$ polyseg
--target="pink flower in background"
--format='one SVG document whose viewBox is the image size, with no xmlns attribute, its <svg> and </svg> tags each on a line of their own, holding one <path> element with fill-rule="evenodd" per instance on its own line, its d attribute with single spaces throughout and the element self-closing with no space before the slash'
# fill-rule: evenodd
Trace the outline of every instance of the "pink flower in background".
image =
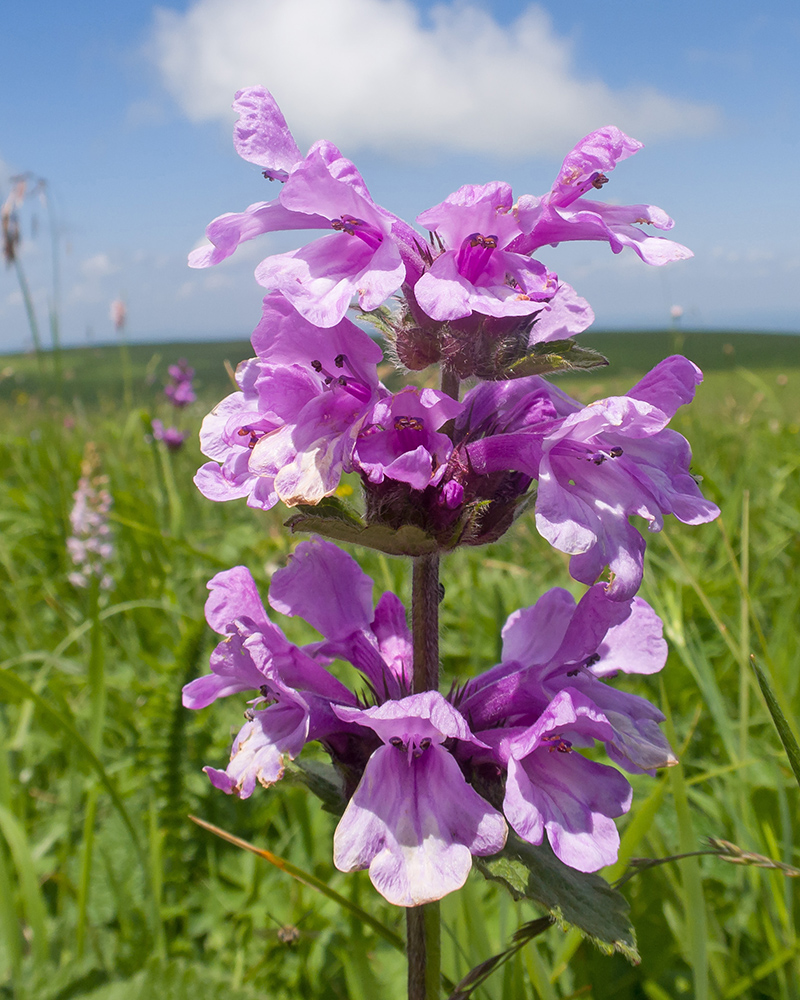
<svg viewBox="0 0 800 1000">
<path fill-rule="evenodd" d="M 119 333 L 124 329 L 127 318 L 127 308 L 125 302 L 121 299 L 117 299 L 111 302 L 109 315 L 115 329 Z"/>
<path fill-rule="evenodd" d="M 67 577 L 73 585 L 82 588 L 89 587 L 92 579 L 96 579 L 102 589 L 110 589 L 113 585 L 113 579 L 106 571 L 106 565 L 113 555 L 114 550 L 108 518 L 112 503 L 111 495 L 107 489 L 108 477 L 99 474 L 99 458 L 94 444 L 90 441 L 86 447 L 81 468 L 82 474 L 76 491 L 73 495 L 74 505 L 70 514 L 71 535 L 67 540 L 67 549 L 76 569 Z"/>
</svg>

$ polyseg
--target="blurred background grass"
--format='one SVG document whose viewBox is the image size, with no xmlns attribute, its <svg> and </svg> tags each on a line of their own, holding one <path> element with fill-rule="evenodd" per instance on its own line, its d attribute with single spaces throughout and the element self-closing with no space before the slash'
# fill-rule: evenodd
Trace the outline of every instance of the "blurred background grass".
<svg viewBox="0 0 800 1000">
<path fill-rule="evenodd" d="M 127 373 L 114 346 L 63 352 L 63 382 L 29 356 L 0 358 L 0 452 L 5 472 L 0 489 L 0 668 L 5 702 L 0 708 L 0 996 L 34 1000 L 165 998 L 366 998 L 405 994 L 403 956 L 356 917 L 271 866 L 193 826 L 190 812 L 285 857 L 325 881 L 402 936 L 403 914 L 380 901 L 365 873 L 343 876 L 330 864 L 334 817 L 290 778 L 242 803 L 211 788 L 200 768 L 225 761 L 244 706 L 231 699 L 196 713 L 180 706 L 182 683 L 206 671 L 215 638 L 202 620 L 207 580 L 221 568 L 246 563 L 266 594 L 269 576 L 297 543 L 282 526 L 287 511 L 253 512 L 242 503 L 212 504 L 198 494 L 190 480 L 201 459 L 195 436 L 204 413 L 232 388 L 227 370 L 252 352 L 246 343 L 130 346 Z M 650 536 L 643 594 L 664 619 L 671 652 L 662 677 L 623 678 L 615 682 L 662 705 L 683 763 L 657 778 L 635 777 L 634 807 L 624 820 L 622 860 L 606 877 L 618 878 L 630 856 L 660 857 L 703 848 L 709 834 L 794 865 L 798 791 L 748 663 L 754 651 L 789 718 L 797 719 L 800 532 L 800 337 L 667 332 L 660 334 L 594 334 L 583 339 L 613 359 L 609 368 L 559 382 L 582 401 L 622 391 L 662 357 L 679 349 L 706 369 L 706 382 L 672 424 L 690 440 L 705 493 L 723 508 L 721 521 L 694 529 L 669 519 L 663 534 Z M 626 882 L 642 965 L 603 955 L 573 931 L 550 930 L 523 949 L 474 994 L 479 998 L 744 998 L 794 1000 L 800 995 L 795 882 L 782 874 L 705 857 L 664 864 Z M 554 585 L 571 587 L 564 558 L 540 540 L 528 514 L 496 545 L 451 554 L 443 563 L 442 650 L 444 683 L 481 671 L 496 661 L 504 618 Z M 97 600 L 67 582 L 69 515 L 86 441 L 95 442 L 113 499 L 114 589 Z M 465 889 L 443 901 L 444 971 L 454 980 L 508 944 L 516 927 L 540 914 L 474 873 Z M 176 418 L 191 435 L 181 452 L 171 453 L 148 436 L 150 418 L 176 422 L 162 394 L 167 366 L 182 356 L 196 369 L 199 400 Z M 409 600 L 408 565 L 376 553 L 353 551 L 380 591 L 390 588 Z M 313 632 L 297 620 L 279 621 L 292 640 L 309 642 Z"/>
</svg>

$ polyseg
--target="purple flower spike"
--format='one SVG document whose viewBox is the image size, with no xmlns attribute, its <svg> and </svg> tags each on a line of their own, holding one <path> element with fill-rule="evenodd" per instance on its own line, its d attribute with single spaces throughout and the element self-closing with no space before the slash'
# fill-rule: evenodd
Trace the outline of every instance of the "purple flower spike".
<svg viewBox="0 0 800 1000">
<path fill-rule="evenodd" d="M 419 306 L 434 320 L 445 321 L 465 318 L 474 312 L 493 317 L 525 316 L 538 311 L 541 302 L 550 299 L 557 290 L 557 279 L 540 263 L 508 249 L 523 234 L 512 210 L 512 195 L 510 186 L 499 181 L 481 186 L 465 185 L 442 203 L 422 213 L 416 221 L 436 235 L 444 250 L 414 285 L 414 295 Z"/>
<path fill-rule="evenodd" d="M 607 173 L 619 162 L 636 152 L 642 145 L 611 125 L 586 135 L 567 156 L 550 192 L 543 197 L 523 196 L 518 201 L 518 217 L 523 236 L 512 245 L 511 249 L 519 253 L 530 253 L 542 246 L 570 240 L 597 240 L 609 242 L 613 252 L 618 253 L 626 246 L 630 247 L 647 263 L 657 265 L 693 256 L 692 252 L 680 244 L 661 238 L 650 237 L 637 227 L 641 224 L 652 224 L 658 229 L 669 230 L 675 223 L 663 210 L 651 205 L 613 206 L 582 198 L 583 194 L 603 187 L 608 181 Z"/>
<path fill-rule="evenodd" d="M 429 388 L 421 389 L 410 386 L 376 404 L 359 435 L 353 455 L 354 465 L 361 470 L 371 483 L 381 483 L 386 478 L 408 483 L 413 489 L 422 490 L 439 482 L 452 449 L 450 438 L 443 434 L 435 433 L 437 428 L 460 413 L 464 406 L 446 394 Z"/>
<path fill-rule="evenodd" d="M 505 844 L 507 830 L 504 818 L 467 784 L 454 758 L 442 745 L 446 738 L 468 741 L 479 747 L 462 716 L 437 692 L 430 691 L 366 710 L 334 708 L 341 719 L 373 729 L 384 743 L 370 758 L 360 783 L 335 831 L 334 842 L 334 863 L 342 872 L 368 868 L 372 884 L 391 904 L 408 907 L 434 901 L 461 887 L 470 873 L 472 855 L 482 856 L 497 853 Z"/>
<path fill-rule="evenodd" d="M 592 762 L 572 749 L 575 736 L 585 740 L 608 740 L 612 729 L 603 715 L 576 691 L 564 690 L 556 696 L 535 724 L 509 740 L 503 740 L 500 753 L 507 757 L 508 775 L 503 809 L 509 823 L 522 838 L 534 844 L 541 843 L 545 832 L 556 855 L 568 866 L 584 872 L 592 872 L 617 860 L 620 839 L 613 819 L 630 809 L 632 790 L 627 780 L 612 767 Z"/>
</svg>

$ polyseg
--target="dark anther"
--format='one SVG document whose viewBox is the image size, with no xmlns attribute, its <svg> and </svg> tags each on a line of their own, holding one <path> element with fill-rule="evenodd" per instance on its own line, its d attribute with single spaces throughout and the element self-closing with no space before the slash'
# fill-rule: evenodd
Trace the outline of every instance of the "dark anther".
<svg viewBox="0 0 800 1000">
<path fill-rule="evenodd" d="M 599 653 L 595 653 L 588 657 L 584 665 L 587 669 L 591 667 L 601 660 L 601 657 Z"/>
<path fill-rule="evenodd" d="M 321 361 L 317 360 L 312 360 L 310 363 L 312 368 L 318 373 L 321 373 L 323 367 Z"/>
<path fill-rule="evenodd" d="M 394 747 L 400 750 L 404 750 L 407 748 L 403 742 L 402 738 L 396 736 L 389 739 L 389 743 Z"/>
<path fill-rule="evenodd" d="M 344 366 L 346 359 L 345 355 L 342 352 L 335 357 L 334 362 L 335 366 L 340 368 Z"/>
<path fill-rule="evenodd" d="M 551 753 L 556 751 L 562 753 L 567 753 L 572 751 L 572 743 L 558 735 L 545 735 L 541 739 L 551 744 L 548 749 Z"/>
<path fill-rule="evenodd" d="M 576 669 L 568 671 L 567 674 L 568 677 L 573 677 L 577 676 L 580 672 L 580 668 L 576 668 Z"/>
<path fill-rule="evenodd" d="M 421 750 L 427 750 L 431 745 L 432 741 L 430 737 L 425 737 L 420 741 L 419 746 Z"/>
<path fill-rule="evenodd" d="M 270 698 L 270 691 L 267 685 L 262 685 L 259 689 L 260 695 L 264 698 Z"/>
<path fill-rule="evenodd" d="M 606 455 L 601 453 L 592 456 L 590 460 L 596 465 L 599 466 L 603 464 L 606 460 Z"/>
<path fill-rule="evenodd" d="M 609 180 L 607 176 L 602 173 L 598 173 L 592 180 L 591 185 L 596 189 L 600 190 Z"/>
<path fill-rule="evenodd" d="M 421 431 L 424 429 L 422 421 L 417 418 L 409 416 L 399 416 L 394 418 L 394 427 L 396 431 L 408 429 L 416 431 Z"/>
<path fill-rule="evenodd" d="M 498 243 L 498 237 L 495 235 L 484 236 L 479 233 L 473 233 L 467 238 L 471 247 L 482 247 L 488 249 L 493 249 L 497 247 Z"/>
<path fill-rule="evenodd" d="M 609 454 L 612 458 L 618 458 L 622 453 L 622 448 L 612 448 Z"/>
<path fill-rule="evenodd" d="M 251 723 L 254 719 L 254 711 L 248 708 L 244 712 L 244 718 Z"/>
</svg>

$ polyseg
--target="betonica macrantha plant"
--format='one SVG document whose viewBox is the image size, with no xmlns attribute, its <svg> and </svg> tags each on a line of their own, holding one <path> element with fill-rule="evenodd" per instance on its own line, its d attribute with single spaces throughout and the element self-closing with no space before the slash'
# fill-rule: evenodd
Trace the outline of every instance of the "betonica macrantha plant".
<svg viewBox="0 0 800 1000">
<path fill-rule="evenodd" d="M 208 460 L 194 480 L 210 501 L 245 499 L 251 508 L 294 507 L 286 528 L 318 536 L 298 544 L 286 567 L 273 574 L 267 600 L 276 613 L 304 618 L 324 639 L 302 647 L 291 643 L 266 611 L 249 570 L 240 566 L 217 574 L 209 584 L 206 620 L 221 637 L 209 673 L 185 686 L 184 705 L 197 710 L 226 695 L 247 708 L 229 760 L 204 769 L 215 787 L 243 799 L 278 782 L 309 741 L 321 744 L 332 760 L 330 790 L 341 812 L 332 845 L 333 863 L 344 872 L 367 868 L 374 887 L 391 903 L 408 909 L 409 996 L 437 996 L 436 927 L 429 906 L 464 885 L 475 859 L 512 858 L 530 873 L 528 894 L 562 911 L 570 901 L 536 896 L 537 864 L 557 865 L 583 880 L 618 857 L 617 819 L 631 807 L 631 787 L 623 772 L 650 773 L 675 762 L 655 705 L 614 685 L 615 676 L 660 671 L 668 655 L 659 617 L 639 595 L 646 542 L 639 529 L 660 530 L 666 513 L 694 525 L 718 516 L 692 476 L 690 444 L 667 425 L 679 407 L 691 401 L 703 374 L 684 356 L 667 357 L 626 393 L 581 405 L 546 376 L 607 363 L 573 339 L 593 323 L 591 306 L 534 255 L 543 245 L 594 239 L 657 266 L 692 256 L 684 246 L 648 232 L 673 227 L 667 214 L 653 205 L 613 206 L 594 199 L 617 164 L 642 147 L 615 127 L 601 128 L 577 142 L 547 194 L 514 196 L 508 184 L 466 185 L 416 218 L 417 229 L 375 203 L 355 165 L 324 139 L 302 154 L 271 94 L 257 86 L 236 94 L 235 149 L 281 186 L 277 197 L 216 218 L 207 228 L 208 244 L 189 255 L 192 267 L 216 266 L 245 241 L 278 230 L 329 230 L 293 252 L 269 256 L 256 267 L 256 279 L 267 291 L 252 341 L 254 356 L 236 371 L 237 388 L 202 422 L 201 447 Z M 439 560 L 449 550 L 495 542 L 520 517 L 534 517 L 541 538 L 569 557 L 569 573 L 586 590 L 579 600 L 557 585 L 511 615 L 502 630 L 502 658 L 475 678 L 438 678 Z M 320 536 L 379 549 L 412 562 L 412 609 L 389 591 L 373 606 L 373 583 L 351 556 Z M 335 495 L 344 473 L 357 473 L 363 487 L 360 507 L 347 506 Z M 379 380 L 378 366 L 390 359 L 409 383 L 392 393 Z M 365 682 L 357 694 L 335 676 L 335 660 L 351 662 Z M 609 763 L 596 760 L 601 745 Z"/>
</svg>

